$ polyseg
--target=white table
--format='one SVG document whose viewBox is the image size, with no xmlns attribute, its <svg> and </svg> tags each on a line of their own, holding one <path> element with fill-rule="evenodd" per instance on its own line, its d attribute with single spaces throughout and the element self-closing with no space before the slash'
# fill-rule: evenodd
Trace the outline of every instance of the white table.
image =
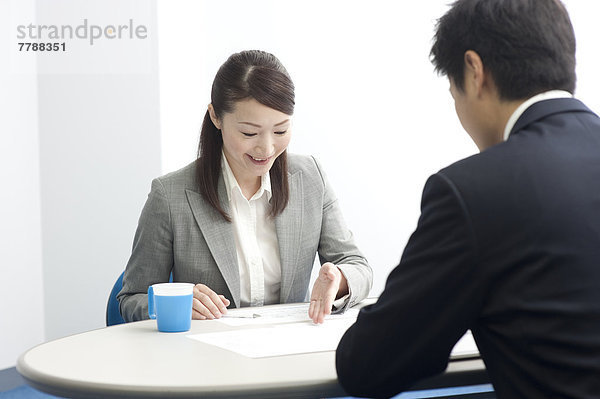
<svg viewBox="0 0 600 399">
<path fill-rule="evenodd" d="M 255 327 L 241 326 L 234 327 L 215 321 L 193 321 L 191 331 L 183 333 L 158 333 L 154 319 L 99 329 L 51 341 L 30 349 L 19 358 L 17 368 L 30 385 L 42 391 L 55 395 L 74 398 L 150 398 L 154 397 L 253 398 L 279 398 L 283 397 L 304 398 L 346 396 L 337 381 L 334 351 L 253 359 L 227 350 L 190 339 L 186 335 L 203 332 L 216 332 Z M 451 361 L 445 373 L 417 384 L 420 389 L 485 383 L 489 383 L 482 360 L 476 358 Z"/>
</svg>

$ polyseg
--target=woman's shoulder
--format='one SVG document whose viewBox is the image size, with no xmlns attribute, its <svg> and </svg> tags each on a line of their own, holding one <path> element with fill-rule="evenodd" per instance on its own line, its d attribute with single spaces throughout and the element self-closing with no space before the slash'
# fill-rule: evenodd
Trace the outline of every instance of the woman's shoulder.
<svg viewBox="0 0 600 399">
<path fill-rule="evenodd" d="M 175 171 L 166 174 L 155 179 L 154 181 L 161 185 L 166 192 L 179 191 L 187 189 L 197 190 L 196 173 L 196 168 L 197 162 L 193 161 L 187 165 Z"/>
<path fill-rule="evenodd" d="M 319 171 L 320 165 L 314 156 L 288 153 L 287 155 L 288 159 L 288 173 L 293 174 L 299 171 L 314 173 Z"/>
<path fill-rule="evenodd" d="M 289 154 L 288 152 L 288 172 L 290 176 L 301 173 L 304 179 L 312 180 L 315 184 L 319 183 L 324 186 L 325 182 L 325 174 L 321 164 L 316 157 L 311 155 Z"/>
</svg>

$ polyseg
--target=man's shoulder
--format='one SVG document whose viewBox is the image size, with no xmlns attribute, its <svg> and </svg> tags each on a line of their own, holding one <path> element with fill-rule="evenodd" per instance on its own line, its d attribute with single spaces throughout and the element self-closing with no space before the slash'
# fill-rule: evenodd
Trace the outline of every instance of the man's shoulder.
<svg viewBox="0 0 600 399">
<path fill-rule="evenodd" d="M 464 198 L 470 198 L 475 201 L 482 201 L 489 200 L 494 197 L 502 197 L 506 190 L 518 190 L 522 189 L 515 179 L 520 170 L 529 168 L 527 159 L 520 154 L 521 149 L 511 143 L 503 142 L 482 152 L 460 160 L 440 170 L 436 175 L 456 190 Z"/>
<path fill-rule="evenodd" d="M 481 176 L 486 176 L 490 170 L 494 170 L 498 171 L 507 164 L 508 160 L 512 158 L 513 154 L 513 150 L 505 142 L 499 144 L 484 151 L 459 160 L 441 169 L 438 173 L 453 179 L 460 179 L 466 175 L 474 177 Z"/>
</svg>

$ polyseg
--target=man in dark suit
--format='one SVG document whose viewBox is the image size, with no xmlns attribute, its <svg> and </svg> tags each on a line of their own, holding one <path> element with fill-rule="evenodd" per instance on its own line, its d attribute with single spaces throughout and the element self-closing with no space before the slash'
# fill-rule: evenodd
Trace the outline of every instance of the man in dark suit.
<svg viewBox="0 0 600 399">
<path fill-rule="evenodd" d="M 581 398 L 600 397 L 600 118 L 572 96 L 575 86 L 575 38 L 567 11 L 558 0 L 458 0 L 439 21 L 431 54 L 437 71 L 448 76 L 459 120 L 482 152 L 449 166 L 429 178 L 424 189 L 419 222 L 406 247 L 399 265 L 392 271 L 378 302 L 361 310 L 357 322 L 344 335 L 337 350 L 336 363 L 340 383 L 351 395 L 383 397 L 395 395 L 420 379 L 444 371 L 454 344 L 470 328 L 499 398 Z"/>
</svg>

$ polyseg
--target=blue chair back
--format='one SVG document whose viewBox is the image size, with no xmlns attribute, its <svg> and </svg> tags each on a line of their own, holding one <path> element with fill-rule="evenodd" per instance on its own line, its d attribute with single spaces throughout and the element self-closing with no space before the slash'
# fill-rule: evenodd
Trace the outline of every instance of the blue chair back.
<svg viewBox="0 0 600 399">
<path fill-rule="evenodd" d="M 119 303 L 116 297 L 121 290 L 122 289 L 124 272 L 122 272 L 115 283 L 110 293 L 107 305 L 106 316 L 106 326 L 116 325 L 125 323 L 125 321 L 120 314 L 120 310 Z M 170 275 L 169 282 L 173 282 L 172 272 Z"/>
<path fill-rule="evenodd" d="M 116 297 L 122 288 L 122 283 L 124 272 L 122 272 L 115 283 L 110 293 L 107 305 L 106 316 L 106 325 L 109 326 L 121 324 L 125 322 L 120 313 L 119 303 Z"/>
</svg>

